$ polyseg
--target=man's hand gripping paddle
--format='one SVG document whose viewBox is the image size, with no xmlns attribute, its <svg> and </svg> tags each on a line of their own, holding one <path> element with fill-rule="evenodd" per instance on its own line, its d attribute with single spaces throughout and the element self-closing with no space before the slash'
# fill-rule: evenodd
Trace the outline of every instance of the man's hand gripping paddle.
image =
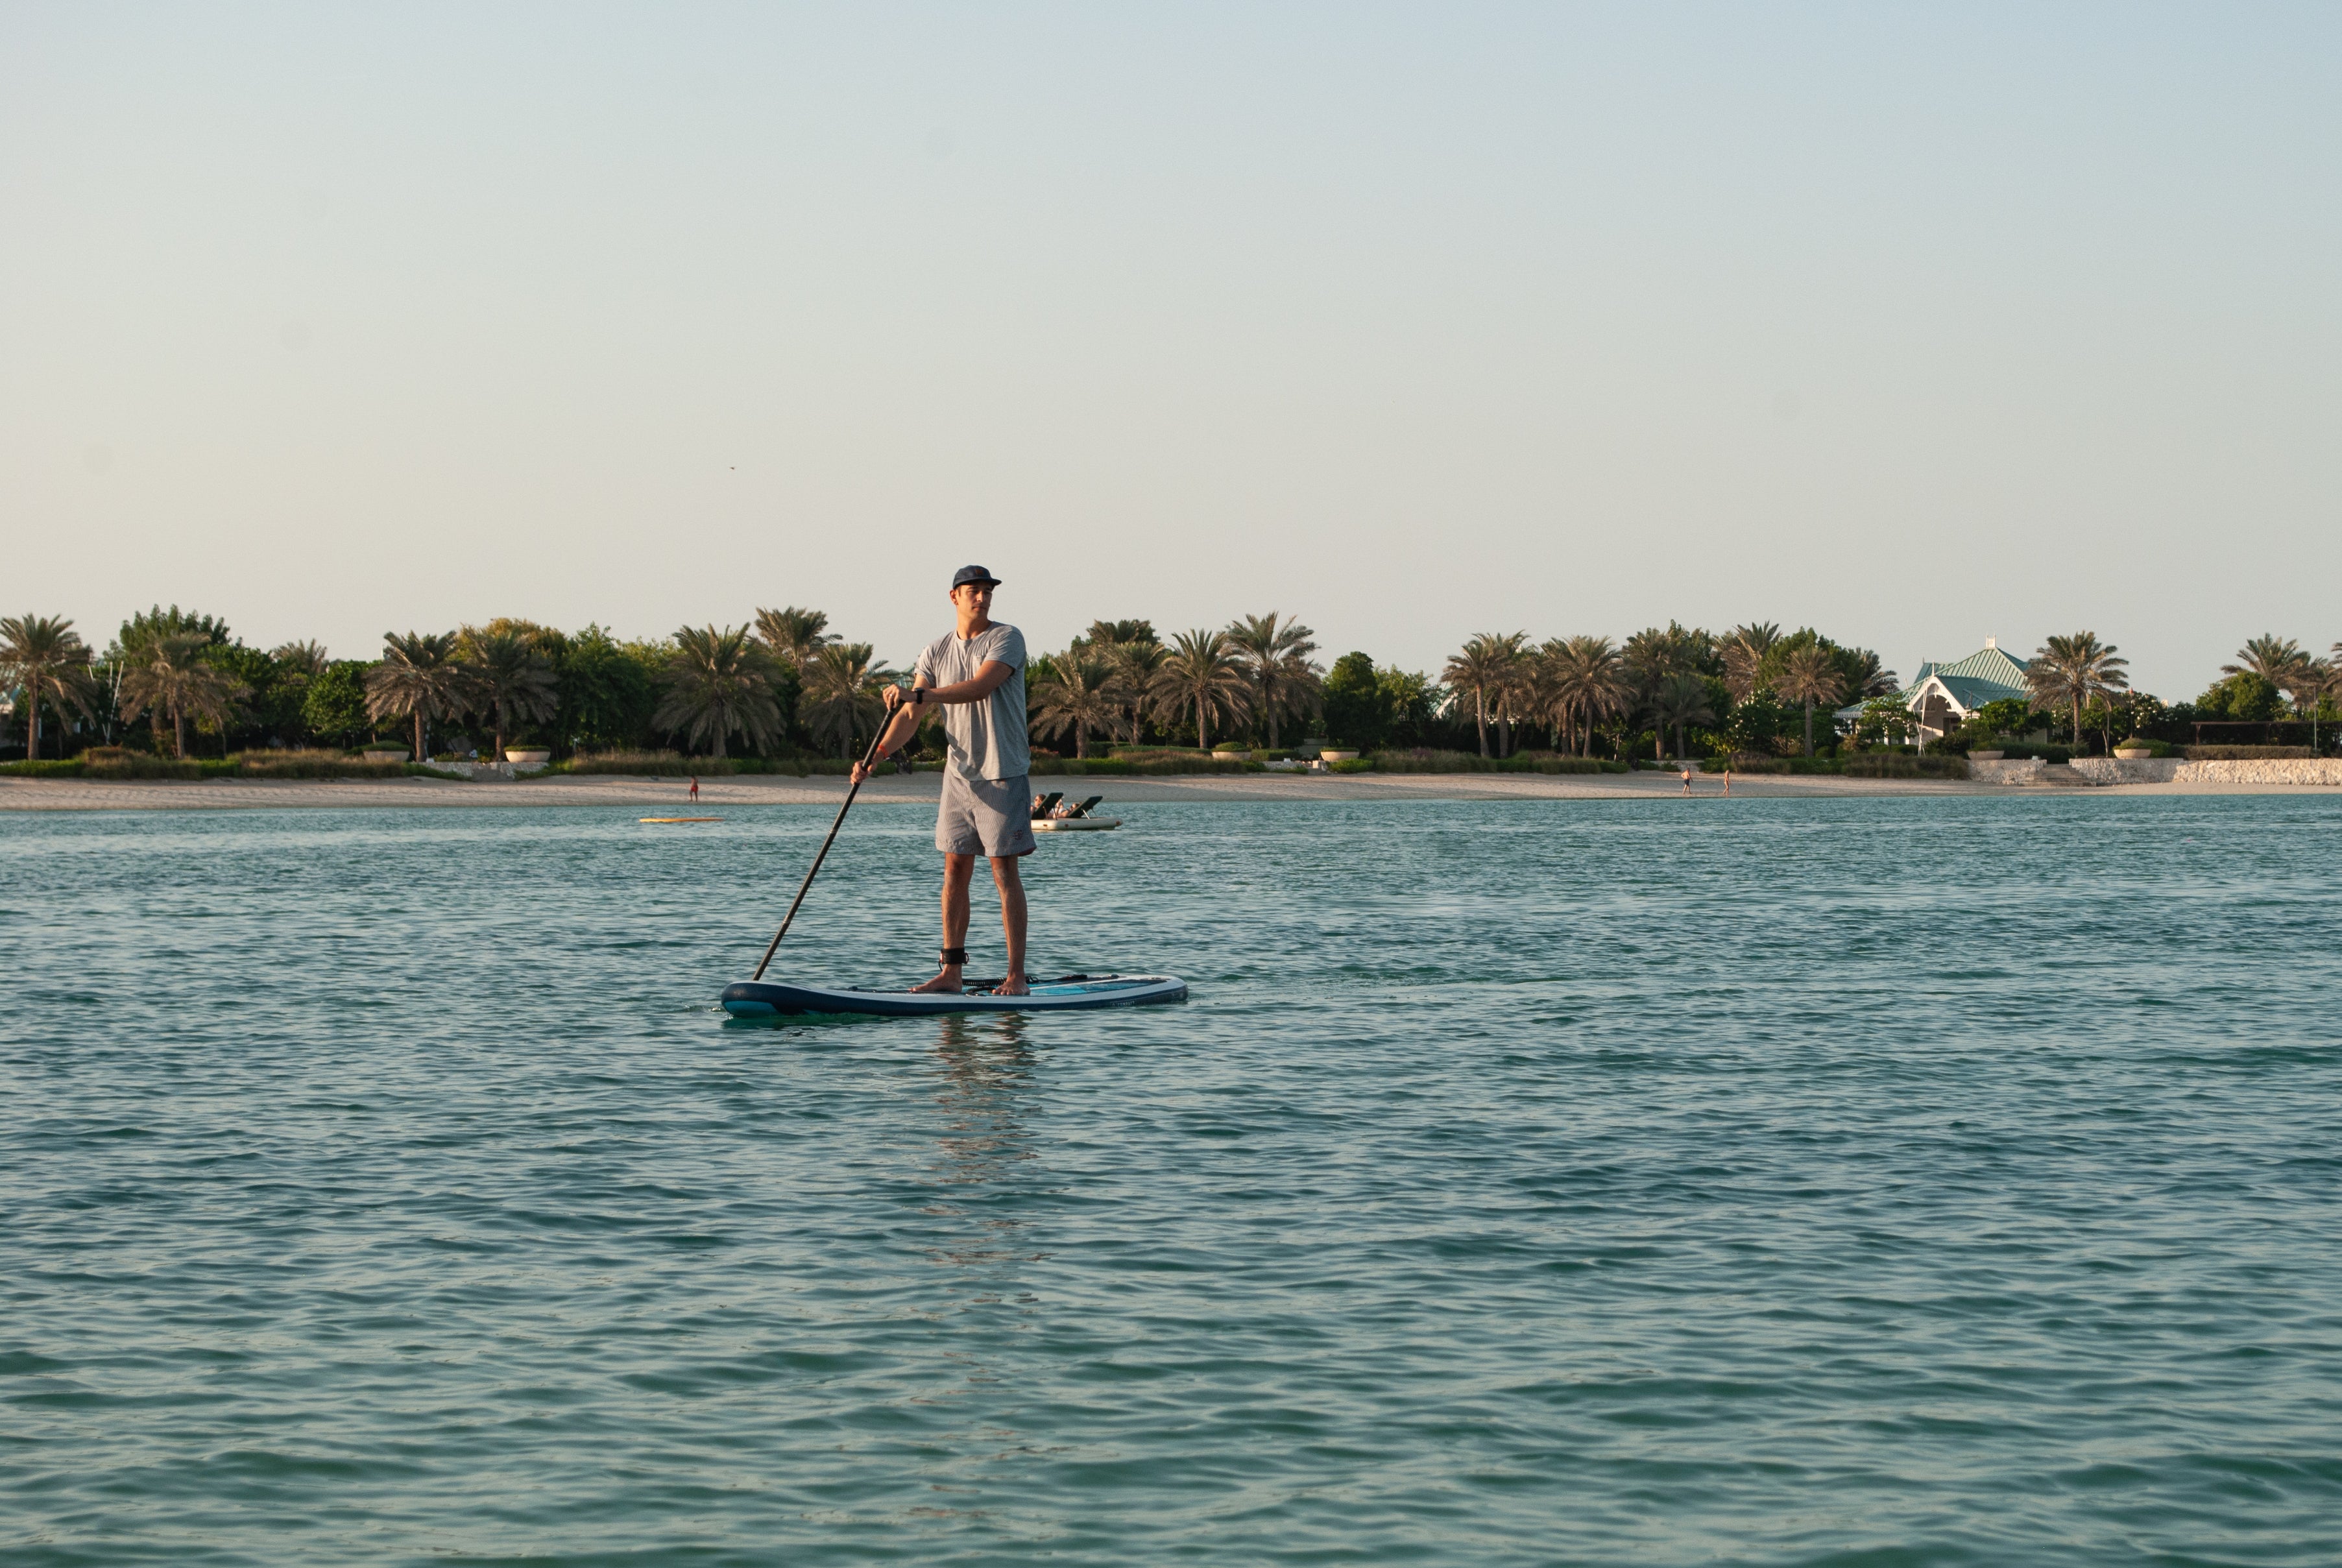
<svg viewBox="0 0 2342 1568">
<path fill-rule="evenodd" d="M 857 794 L 861 780 L 852 780 L 848 793 L 822 845 L 790 905 L 779 928 L 752 975 L 752 980 L 760 981 L 792 922 Z M 862 761 L 862 768 L 866 771 L 874 765 L 879 745 L 897 710 L 890 705 L 881 720 Z"/>
</svg>

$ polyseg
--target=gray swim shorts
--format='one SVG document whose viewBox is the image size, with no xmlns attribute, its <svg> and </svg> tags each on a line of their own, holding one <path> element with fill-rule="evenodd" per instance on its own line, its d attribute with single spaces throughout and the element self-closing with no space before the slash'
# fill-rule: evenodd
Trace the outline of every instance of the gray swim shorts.
<svg viewBox="0 0 2342 1568">
<path fill-rule="evenodd" d="M 996 780 L 968 780 L 946 765 L 936 833 L 936 845 L 941 853 L 1006 857 L 1034 854 L 1037 846 L 1031 826 L 1031 794 L 1027 776 Z"/>
</svg>

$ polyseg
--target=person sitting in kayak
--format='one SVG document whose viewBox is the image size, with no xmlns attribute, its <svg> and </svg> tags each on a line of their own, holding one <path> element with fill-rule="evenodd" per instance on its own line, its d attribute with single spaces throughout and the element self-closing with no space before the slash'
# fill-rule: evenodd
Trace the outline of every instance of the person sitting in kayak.
<svg viewBox="0 0 2342 1568">
<path fill-rule="evenodd" d="M 876 751 L 887 756 L 913 737 L 925 707 L 939 705 L 948 743 L 936 835 L 936 847 L 946 856 L 942 900 L 943 943 L 937 975 L 913 989 L 926 993 L 959 993 L 962 989 L 973 871 L 978 853 L 988 858 L 1000 899 L 1007 954 L 1006 975 L 996 994 L 1026 995 L 1026 904 L 1017 861 L 1037 848 L 1032 830 L 1026 695 L 1026 649 L 1017 628 L 991 621 L 988 613 L 997 580 L 982 565 L 968 565 L 954 574 L 950 594 L 957 624 L 919 654 L 909 689 L 890 685 L 883 694 L 890 714 Z M 871 770 L 857 763 L 853 776 L 858 784 Z"/>
</svg>

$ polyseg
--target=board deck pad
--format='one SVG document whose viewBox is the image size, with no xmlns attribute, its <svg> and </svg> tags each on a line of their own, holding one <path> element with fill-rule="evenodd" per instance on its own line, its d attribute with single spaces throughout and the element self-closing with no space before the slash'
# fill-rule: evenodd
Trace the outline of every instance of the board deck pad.
<svg viewBox="0 0 2342 1568">
<path fill-rule="evenodd" d="M 1184 1000 L 1187 994 L 1185 981 L 1163 975 L 1077 974 L 1033 982 L 1026 996 L 996 996 L 988 988 L 998 982 L 976 982 L 961 994 L 927 994 L 861 987 L 823 987 L 745 980 L 727 986 L 720 997 L 725 1010 L 735 1016 L 750 1017 L 812 1014 L 863 1014 L 898 1016 L 973 1012 L 1082 1010 Z"/>
</svg>

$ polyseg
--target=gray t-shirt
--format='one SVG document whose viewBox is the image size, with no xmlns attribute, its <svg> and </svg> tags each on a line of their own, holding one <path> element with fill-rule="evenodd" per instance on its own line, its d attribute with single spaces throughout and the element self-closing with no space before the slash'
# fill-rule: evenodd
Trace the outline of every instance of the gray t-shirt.
<svg viewBox="0 0 2342 1568">
<path fill-rule="evenodd" d="M 949 633 L 922 650 L 914 668 L 914 684 L 938 687 L 974 679 L 985 663 L 1008 664 L 1015 673 L 983 703 L 946 704 L 940 711 L 948 739 L 948 768 L 968 779 L 997 780 L 1025 777 L 1030 767 L 1025 683 L 1027 656 L 1021 633 L 1013 626 L 996 623 L 970 639 Z"/>
</svg>

